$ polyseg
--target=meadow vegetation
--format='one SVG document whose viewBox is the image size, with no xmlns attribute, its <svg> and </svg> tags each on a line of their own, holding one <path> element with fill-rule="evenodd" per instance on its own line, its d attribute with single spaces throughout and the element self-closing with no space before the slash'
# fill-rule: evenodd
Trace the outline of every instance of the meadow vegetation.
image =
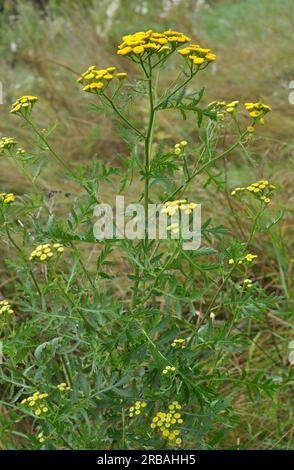
<svg viewBox="0 0 294 470">
<path fill-rule="evenodd" d="M 7 4 L 0 16 L 0 55 L 4 101 L 1 106 L 0 181 L 1 236 L 0 333 L 4 348 L 0 376 L 0 447 L 4 449 L 143 449 L 293 449 L 293 367 L 289 360 L 289 345 L 293 337 L 293 107 L 289 102 L 289 83 L 292 79 L 290 1 L 182 1 L 170 2 L 51 0 L 44 11 L 27 2 L 18 2 L 17 12 Z M 189 215 L 194 203 L 202 204 L 202 246 L 196 251 L 183 251 L 182 241 L 171 238 L 165 242 L 124 240 L 99 242 L 93 238 L 93 210 L 98 201 L 113 203 L 115 194 L 124 194 L 128 202 L 164 202 L 167 214 L 184 211 Z M 127 36 L 138 31 L 148 31 L 145 35 Z"/>
</svg>

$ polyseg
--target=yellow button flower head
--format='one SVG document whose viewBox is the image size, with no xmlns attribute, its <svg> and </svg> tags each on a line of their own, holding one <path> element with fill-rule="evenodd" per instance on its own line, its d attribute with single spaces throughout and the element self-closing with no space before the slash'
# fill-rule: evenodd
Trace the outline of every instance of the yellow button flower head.
<svg viewBox="0 0 294 470">
<path fill-rule="evenodd" d="M 243 104 L 245 108 L 249 114 L 249 116 L 254 119 L 253 120 L 252 125 L 250 125 L 246 130 L 250 133 L 254 132 L 255 128 L 254 126 L 258 123 L 263 124 L 264 124 L 264 117 L 271 109 L 269 106 L 261 102 L 247 102 Z"/>
<path fill-rule="evenodd" d="M 174 339 L 171 344 L 172 347 L 174 348 L 185 349 L 186 347 L 185 343 L 185 339 L 181 338 L 177 339 Z"/>
<path fill-rule="evenodd" d="M 69 391 L 72 389 L 68 386 L 67 385 L 67 384 L 63 382 L 64 383 L 61 383 L 57 385 L 57 388 L 60 392 Z"/>
<path fill-rule="evenodd" d="M 226 104 L 226 109 L 227 113 L 231 114 L 232 113 L 234 112 L 237 107 L 240 103 L 240 102 L 236 100 Z"/>
<path fill-rule="evenodd" d="M 46 439 L 46 437 L 45 437 L 43 432 L 42 432 L 38 434 L 37 438 L 40 443 L 43 443 Z"/>
<path fill-rule="evenodd" d="M 216 112 L 216 116 L 215 116 L 217 121 L 223 121 L 225 117 L 225 110 L 226 106 L 227 106 L 225 101 L 214 101 L 210 103 L 209 102 L 208 107 L 209 111 L 213 111 Z"/>
<path fill-rule="evenodd" d="M 29 258 L 32 261 L 37 261 L 46 262 L 50 260 L 54 255 L 59 255 L 64 251 L 64 247 L 62 244 L 58 243 L 53 244 L 53 247 L 48 243 L 37 246 L 32 252 Z"/>
<path fill-rule="evenodd" d="M 83 91 L 91 93 L 99 94 L 100 93 L 109 86 L 110 82 L 115 78 L 120 80 L 124 79 L 128 74 L 124 72 L 119 72 L 114 75 L 112 73 L 116 71 L 116 67 L 112 66 L 105 69 L 96 69 L 96 66 L 91 66 L 79 77 L 78 82 L 83 85 Z"/>
<path fill-rule="evenodd" d="M 46 399 L 48 398 L 48 393 L 42 393 L 38 391 L 36 391 L 30 396 L 21 400 L 20 405 L 28 407 L 29 410 L 34 412 L 35 416 L 40 416 L 40 415 L 48 413 L 49 410 Z"/>
<path fill-rule="evenodd" d="M 169 441 L 174 444 L 179 445 L 183 442 L 180 436 L 181 431 L 178 429 L 178 425 L 184 423 L 180 412 L 181 406 L 177 401 L 173 401 L 168 407 L 168 411 L 166 412 L 159 411 L 152 419 L 150 425 L 151 429 L 156 429 L 160 432 L 161 436 Z"/>
<path fill-rule="evenodd" d="M 176 143 L 174 147 L 174 153 L 177 155 L 181 155 L 183 152 L 184 154 L 185 148 L 188 144 L 188 142 L 184 140 L 179 143 Z"/>
<path fill-rule="evenodd" d="M 128 56 L 132 59 L 136 60 L 136 57 L 140 57 L 144 60 L 151 55 L 155 54 L 159 55 L 166 54 L 175 49 L 180 45 L 191 40 L 187 36 L 180 32 L 167 30 L 162 33 L 156 32 L 152 30 L 147 31 L 143 31 L 123 36 L 122 42 L 118 47 L 117 54 L 123 56 Z"/>
<path fill-rule="evenodd" d="M 117 74 L 116 72 L 116 77 L 120 79 L 122 79 L 126 78 L 127 74 L 126 72 L 118 72 Z"/>
<path fill-rule="evenodd" d="M 239 265 L 242 265 L 244 263 L 252 263 L 257 257 L 258 256 L 253 254 L 249 253 L 248 254 L 241 258 L 238 262 Z"/>
<path fill-rule="evenodd" d="M 14 202 L 15 200 L 15 195 L 12 193 L 0 193 L 0 203 L 6 204 L 10 204 Z"/>
<path fill-rule="evenodd" d="M 170 374 L 176 371 L 176 368 L 173 366 L 167 366 L 162 370 L 162 374 L 165 375 Z"/>
<path fill-rule="evenodd" d="M 243 192 L 252 194 L 255 198 L 256 199 L 267 205 L 271 201 L 271 197 L 275 189 L 274 185 L 269 183 L 269 181 L 265 180 L 260 180 L 254 183 L 253 183 L 246 187 L 239 188 L 235 188 L 231 193 L 232 196 L 240 196 L 242 191 Z"/>
<path fill-rule="evenodd" d="M 218 110 L 222 110 L 225 106 L 226 108 L 226 102 L 224 101 L 214 101 L 210 103 L 209 102 L 208 107 L 211 109 Z"/>
<path fill-rule="evenodd" d="M 238 265 L 241 265 L 245 263 L 251 263 L 255 260 L 257 259 L 257 255 L 256 255 L 249 253 L 248 254 L 244 256 L 240 259 L 238 261 L 233 259 L 234 258 L 229 259 L 229 264 L 235 264 L 236 261 Z"/>
<path fill-rule="evenodd" d="M 203 63 L 205 67 L 207 64 L 216 60 L 216 55 L 210 51 L 212 50 L 203 48 L 199 45 L 195 44 L 189 44 L 188 46 L 182 49 L 178 50 L 179 54 L 180 54 L 184 57 L 187 57 L 191 64 L 200 67 Z"/>
<path fill-rule="evenodd" d="M 16 113 L 20 114 L 25 115 L 28 113 L 30 113 L 34 105 L 38 99 L 36 96 L 28 95 L 24 95 L 26 96 L 23 96 L 18 99 L 12 104 L 11 113 Z"/>
<path fill-rule="evenodd" d="M 143 409 L 144 409 L 147 407 L 147 403 L 144 401 L 136 401 L 134 405 L 132 405 L 129 409 L 129 417 L 133 418 L 132 417 L 140 415 Z"/>
<path fill-rule="evenodd" d="M 3 300 L 1 301 L 0 302 L 0 319 L 1 317 L 1 316 L 13 314 L 14 312 L 10 304 L 7 300 Z"/>
<path fill-rule="evenodd" d="M 165 202 L 161 211 L 161 213 L 165 213 L 170 216 L 172 216 L 178 212 L 178 211 L 182 211 L 186 214 L 190 214 L 197 205 L 197 204 L 192 202 L 188 203 L 186 199 L 180 199 L 182 200 L 169 201 Z"/>
<path fill-rule="evenodd" d="M 243 283 L 243 287 L 246 289 L 250 288 L 251 286 L 252 288 L 253 281 L 250 279 L 244 279 Z"/>
<path fill-rule="evenodd" d="M 16 144 L 16 140 L 13 138 L 4 137 L 0 139 L 0 156 L 4 155 L 5 153 L 5 151 L 10 151 L 14 148 Z"/>
</svg>

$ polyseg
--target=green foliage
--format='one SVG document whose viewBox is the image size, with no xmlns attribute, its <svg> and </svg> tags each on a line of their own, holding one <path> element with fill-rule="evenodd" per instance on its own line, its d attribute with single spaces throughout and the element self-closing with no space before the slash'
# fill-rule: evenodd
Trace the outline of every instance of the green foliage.
<svg viewBox="0 0 294 470">
<path fill-rule="evenodd" d="M 119 168 L 110 162 L 101 164 L 95 154 L 88 162 L 69 165 L 55 149 L 52 141 L 57 130 L 44 131 L 34 119 L 35 109 L 25 122 L 35 139 L 35 150 L 18 157 L 12 152 L 6 156 L 9 163 L 15 161 L 30 183 L 29 190 L 10 205 L 1 203 L 1 241 L 10 248 L 4 262 L 13 281 L 3 291 L 15 311 L 8 319 L 0 316 L 0 330 L 4 356 L 0 369 L 1 405 L 5 411 L 0 418 L 0 442 L 4 448 L 55 449 L 161 449 L 178 447 L 176 443 L 165 438 L 151 427 L 152 418 L 175 400 L 180 403 L 183 422 L 178 424 L 184 449 L 249 448 L 255 436 L 252 428 L 247 431 L 248 439 L 239 439 L 246 411 L 261 403 L 268 404 L 281 435 L 278 447 L 289 448 L 289 442 L 276 407 L 294 380 L 284 347 L 285 339 L 272 327 L 271 318 L 279 320 L 280 305 L 290 309 L 286 301 L 288 292 L 284 274 L 286 265 L 278 225 L 283 216 L 279 211 L 268 216 L 269 208 L 257 200 L 234 201 L 227 189 L 232 186 L 222 163 L 230 166 L 229 158 L 236 148 L 244 156 L 250 151 L 250 138 L 243 120 L 237 113 L 219 120 L 215 111 L 203 103 L 204 89 L 197 86 L 183 65 L 184 82 L 179 81 L 158 99 L 154 75 L 148 67 L 139 69 L 143 76 L 119 90 L 112 111 L 102 95 L 92 95 L 93 103 L 88 109 L 98 124 L 101 114 L 116 113 L 119 135 L 128 147 L 128 155 L 118 153 Z M 201 230 L 202 245 L 197 251 L 184 251 L 181 239 L 156 240 L 95 240 L 93 233 L 93 210 L 107 192 L 127 195 L 135 178 L 138 182 L 137 201 L 155 202 L 185 198 L 192 183 L 201 185 L 216 198 L 229 198 L 230 217 L 240 230 L 240 235 L 230 227 L 225 216 L 216 222 L 210 217 L 203 218 Z M 177 110 L 185 123 L 192 120 L 198 143 L 188 144 L 182 154 L 177 155 L 173 146 L 157 138 L 155 117 L 167 111 L 172 118 Z M 258 258 L 255 264 L 238 263 L 251 251 L 255 252 L 254 240 L 257 235 L 270 237 L 277 252 L 284 292 L 271 289 L 259 273 L 267 243 L 261 239 L 257 246 Z M 45 173 L 44 156 L 59 165 L 66 191 L 47 197 L 39 184 Z M 43 243 L 64 245 L 66 251 L 45 263 L 29 261 L 30 252 Z M 48 393 L 46 403 L 48 410 L 37 415 L 34 408 L 21 401 L 37 392 Z M 140 99 L 149 104 L 147 124 L 139 121 L 132 111 Z M 137 400 L 148 404 L 140 414 L 130 418 L 129 411 Z M 225 150 L 219 141 L 227 137 L 230 143 Z M 172 374 L 162 374 L 167 366 L 176 367 Z M 174 339 L 184 339 L 184 348 L 178 347 Z M 80 189 L 78 193 L 71 194 L 71 184 Z M 64 382 L 70 390 L 61 390 L 58 386 Z M 243 285 L 249 277 L 253 285 Z"/>
</svg>

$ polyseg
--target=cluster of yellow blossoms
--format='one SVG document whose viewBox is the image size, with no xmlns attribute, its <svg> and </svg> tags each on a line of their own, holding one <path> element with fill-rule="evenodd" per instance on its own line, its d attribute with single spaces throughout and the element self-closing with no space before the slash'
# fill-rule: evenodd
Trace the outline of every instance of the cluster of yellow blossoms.
<svg viewBox="0 0 294 470">
<path fill-rule="evenodd" d="M 3 300 L 1 301 L 0 302 L 0 316 L 2 315 L 9 314 L 13 314 L 14 312 L 11 306 L 7 300 Z"/>
<path fill-rule="evenodd" d="M 83 91 L 88 92 L 97 92 L 102 89 L 107 87 L 107 86 L 115 77 L 120 80 L 124 79 L 128 74 L 124 72 L 119 72 L 114 74 L 116 67 L 112 66 L 105 69 L 96 69 L 96 66 L 91 66 L 79 77 L 78 82 L 84 85 Z"/>
<path fill-rule="evenodd" d="M 35 250 L 33 250 L 31 254 L 29 259 L 35 261 L 35 260 L 43 262 L 49 261 L 48 260 L 53 257 L 54 253 L 52 250 L 51 246 L 48 242 L 47 244 L 44 244 L 37 246 Z M 59 243 L 55 243 L 54 245 L 53 243 L 53 248 L 57 254 L 61 254 L 64 250 L 64 246 L 63 245 Z"/>
<path fill-rule="evenodd" d="M 26 398 L 21 401 L 21 405 L 26 405 L 33 410 L 35 415 L 39 416 L 43 413 L 47 414 L 48 410 L 48 407 L 46 401 L 47 396 L 48 398 L 48 393 L 44 393 L 36 392 L 33 395 Z"/>
<path fill-rule="evenodd" d="M 182 56 L 187 56 L 190 61 L 194 64 L 198 66 L 202 65 L 202 64 L 206 63 L 206 64 L 215 60 L 216 59 L 216 55 L 210 51 L 212 50 L 210 49 L 206 49 L 201 47 L 200 45 L 190 44 L 190 45 L 178 51 Z"/>
<path fill-rule="evenodd" d="M 177 401 L 173 401 L 171 405 L 169 405 L 169 410 L 167 413 L 163 412 L 159 412 L 154 416 L 150 425 L 152 429 L 157 429 L 162 433 L 162 437 L 166 438 L 173 443 L 179 445 L 182 443 L 182 439 L 180 437 L 180 429 L 175 429 L 177 424 L 182 424 L 183 420 L 179 411 L 181 407 Z"/>
<path fill-rule="evenodd" d="M 237 100 L 233 101 L 229 103 L 226 103 L 226 112 L 229 113 L 233 113 L 237 107 L 238 105 L 239 107 L 240 102 Z"/>
<path fill-rule="evenodd" d="M 33 106 L 38 99 L 36 96 L 31 96 L 27 95 L 29 96 L 23 96 L 16 100 L 17 101 L 13 103 L 12 106 L 11 112 L 14 113 L 21 112 L 19 111 L 25 110 L 23 111 L 31 110 Z"/>
<path fill-rule="evenodd" d="M 269 197 L 275 189 L 274 185 L 269 183 L 269 181 L 265 180 L 260 180 L 254 183 L 253 183 L 247 187 L 238 187 L 234 189 L 231 193 L 232 196 L 241 195 L 244 191 L 252 194 L 259 200 L 265 204 L 269 204 L 271 199 Z"/>
<path fill-rule="evenodd" d="M 68 391 L 72 390 L 71 389 L 65 382 L 63 382 L 57 385 L 57 389 L 61 392 Z"/>
<path fill-rule="evenodd" d="M 172 347 L 174 348 L 185 349 L 186 347 L 185 343 L 185 339 L 180 338 L 178 339 L 174 339 L 172 343 L 171 344 Z"/>
<path fill-rule="evenodd" d="M 168 225 L 166 229 L 171 232 L 176 234 L 180 232 L 179 225 L 180 224 L 175 223 L 171 223 L 173 224 Z"/>
<path fill-rule="evenodd" d="M 249 112 L 249 116 L 253 118 L 253 121 L 251 125 L 246 128 L 249 133 L 253 133 L 255 130 L 255 125 L 259 123 L 264 125 L 264 115 L 269 112 L 271 108 L 267 105 L 261 102 L 255 103 L 244 103 L 245 109 Z M 240 102 L 236 100 L 228 103 L 224 101 L 214 101 L 208 104 L 209 108 L 217 112 L 217 116 L 221 121 L 224 117 L 224 113 L 225 111 L 230 114 L 234 113 Z"/>
<path fill-rule="evenodd" d="M 45 437 L 43 432 L 40 432 L 37 437 L 38 441 L 41 443 L 43 443 L 45 441 L 46 437 Z"/>
<path fill-rule="evenodd" d="M 152 30 L 145 31 L 123 36 L 123 41 L 118 47 L 117 54 L 124 56 L 141 56 L 146 53 L 149 55 L 154 53 L 159 54 L 167 53 L 179 46 L 179 45 L 190 41 L 190 38 L 179 32 L 175 31 L 165 31 L 162 33 L 155 32 Z"/>
<path fill-rule="evenodd" d="M 225 111 L 230 114 L 232 114 L 240 103 L 238 100 L 237 100 L 227 103 L 224 101 L 214 101 L 208 104 L 208 107 L 216 111 Z M 223 116 L 223 115 L 224 114 L 220 115 Z M 226 108 L 225 110 L 223 109 Z"/>
<path fill-rule="evenodd" d="M 208 104 L 209 111 L 210 110 L 215 111 L 217 120 L 221 121 L 224 120 L 225 115 L 224 113 L 224 109 L 226 106 L 226 102 L 224 101 L 213 101 Z"/>
<path fill-rule="evenodd" d="M 5 204 L 10 204 L 14 202 L 15 200 L 15 195 L 12 193 L 6 193 L 2 192 L 4 193 L 0 193 L 0 202 L 1 202 Z"/>
<path fill-rule="evenodd" d="M 2 156 L 4 154 L 5 150 L 11 150 L 16 144 L 16 140 L 13 138 L 4 137 L 0 139 L 0 156 Z"/>
<path fill-rule="evenodd" d="M 245 104 L 243 105 L 248 112 L 249 116 L 253 118 L 253 121 L 251 125 L 247 128 L 248 132 L 252 132 L 251 133 L 255 131 L 255 126 L 257 123 L 264 124 L 264 116 L 271 110 L 270 106 L 267 105 L 261 102 L 254 103 L 250 102 L 244 103 Z"/>
<path fill-rule="evenodd" d="M 252 287 L 253 281 L 250 279 L 244 279 L 243 283 L 243 287 L 247 289 L 248 288 Z"/>
<path fill-rule="evenodd" d="M 144 402 L 138 401 L 136 401 L 134 406 L 131 406 L 129 409 L 129 417 L 132 417 L 137 416 L 141 414 L 142 409 L 144 409 L 147 407 L 147 403 L 143 401 Z"/>
<path fill-rule="evenodd" d="M 183 200 L 168 201 L 164 203 L 164 206 L 160 213 L 165 213 L 169 215 L 169 216 L 173 216 L 175 214 L 180 210 L 184 211 L 185 214 L 190 214 L 196 206 L 198 204 L 191 202 L 193 203 L 187 203 L 187 199 L 181 199 Z"/>
<path fill-rule="evenodd" d="M 257 257 L 258 256 L 250 253 L 246 255 L 239 260 L 238 259 L 238 264 L 240 265 L 244 263 L 250 263 L 254 261 Z M 229 260 L 229 264 L 233 264 L 237 261 L 232 258 Z"/>
<path fill-rule="evenodd" d="M 163 369 L 162 374 L 164 375 L 172 373 L 176 371 L 176 368 L 173 366 L 167 366 Z"/>
<path fill-rule="evenodd" d="M 256 118 L 260 118 L 262 117 L 272 109 L 267 105 L 261 102 L 256 103 L 246 102 L 248 103 L 244 103 L 245 108 L 249 113 L 250 117 Z"/>
<path fill-rule="evenodd" d="M 25 154 L 25 150 L 21 148 L 18 148 L 16 153 L 18 154 L 16 155 L 21 155 Z"/>
<path fill-rule="evenodd" d="M 177 155 L 179 155 L 183 153 L 184 149 L 188 144 L 188 142 L 184 140 L 179 143 L 175 144 L 174 149 L 174 153 Z"/>
</svg>

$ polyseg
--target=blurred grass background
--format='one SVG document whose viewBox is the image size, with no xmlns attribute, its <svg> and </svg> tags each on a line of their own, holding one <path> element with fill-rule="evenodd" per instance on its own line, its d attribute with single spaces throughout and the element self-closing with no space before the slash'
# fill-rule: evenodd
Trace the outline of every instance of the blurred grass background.
<svg viewBox="0 0 294 470">
<path fill-rule="evenodd" d="M 194 89 L 205 85 L 205 103 L 218 99 L 249 101 L 264 100 L 273 110 L 268 116 L 264 127 L 260 126 L 246 156 L 239 148 L 229 157 L 228 172 L 230 189 L 261 178 L 270 179 L 278 188 L 271 210 L 275 215 L 284 212 L 283 221 L 277 226 L 275 240 L 257 241 L 257 247 L 266 253 L 265 261 L 267 266 L 263 271 L 270 274 L 266 280 L 277 289 L 281 288 L 288 297 L 293 283 L 293 207 L 294 105 L 289 104 L 289 83 L 294 77 L 294 59 L 290 52 L 292 36 L 291 0 L 190 1 L 186 0 L 161 1 L 121 0 L 106 1 L 102 0 L 50 0 L 45 2 L 2 1 L 0 37 L 1 80 L 3 87 L 4 101 L 0 108 L 0 134 L 17 137 L 18 144 L 28 150 L 33 148 L 32 136 L 21 120 L 10 114 L 10 104 L 22 94 L 34 94 L 41 97 L 34 111 L 35 120 L 44 128 L 57 127 L 49 138 L 53 146 L 66 161 L 73 165 L 79 162 L 83 164 L 96 154 L 98 161 L 119 165 L 118 154 L 127 156 L 129 151 L 119 135 L 111 117 L 92 113 L 89 108 L 92 97 L 82 92 L 76 79 L 91 63 L 101 67 L 113 65 L 128 72 L 130 83 L 138 72 L 133 63 L 116 55 L 116 47 L 123 34 L 151 28 L 161 30 L 170 28 L 182 31 L 205 47 L 211 47 L 219 57 L 193 84 Z M 156 139 L 170 146 L 182 139 L 187 139 L 192 146 L 200 141 L 195 120 L 182 121 L 179 115 L 169 111 L 162 114 L 157 123 Z M 193 198 L 201 202 L 205 217 L 223 218 L 234 231 L 235 222 L 223 197 L 215 198 L 215 187 L 203 187 L 204 180 L 199 179 L 191 188 Z M 59 167 L 49 156 L 39 181 L 44 190 L 80 191 L 73 183 L 66 181 Z M 1 159 L 0 184 L 3 191 L 21 194 L 31 188 L 24 176 L 7 160 Z M 139 125 L 146 118 L 145 102 L 141 100 L 130 112 Z M 176 74 L 181 58 L 171 62 L 161 84 L 162 90 Z M 128 194 L 139 193 L 136 179 Z M 112 197 L 112 187 L 106 187 L 105 199 Z"/>
<path fill-rule="evenodd" d="M 0 46 L 1 80 L 3 87 L 3 103 L 0 107 L 0 135 L 16 137 L 20 146 L 30 150 L 33 144 L 31 133 L 18 118 L 10 115 L 10 104 L 22 94 L 35 94 L 40 98 L 33 114 L 42 127 L 58 126 L 50 138 L 57 152 L 71 164 L 84 163 L 95 155 L 99 161 L 119 165 L 118 154 L 128 154 L 128 149 L 121 140 L 112 120 L 107 116 L 92 114 L 89 109 L 90 97 L 82 91 L 75 78 L 90 65 L 104 67 L 114 65 L 128 72 L 130 82 L 138 73 L 131 62 L 114 54 L 123 34 L 151 28 L 156 30 L 175 29 L 183 32 L 205 47 L 211 47 L 218 57 L 216 63 L 209 67 L 194 86 L 206 86 L 205 103 L 217 99 L 248 101 L 264 100 L 273 110 L 268 116 L 264 128 L 259 128 L 247 155 L 238 150 L 229 158 L 228 175 L 231 188 L 262 178 L 268 179 L 277 186 L 276 196 L 270 208 L 272 214 L 285 213 L 270 237 L 261 237 L 255 241 L 256 252 L 263 253 L 256 274 L 268 291 L 281 294 L 285 300 L 278 305 L 274 324 L 278 341 L 283 340 L 283 354 L 287 354 L 287 343 L 292 337 L 290 322 L 293 317 L 293 205 L 294 105 L 289 104 L 289 82 L 294 79 L 294 57 L 291 52 L 293 31 L 293 0 L 210 0 L 176 0 L 170 1 L 110 0 L 50 0 L 46 2 L 3 1 L 0 17 Z M 253 448 L 261 445 L 265 448 L 279 447 L 281 435 L 288 446 L 293 436 L 292 416 L 283 404 L 288 398 L 288 389 L 279 404 L 274 404 L 269 411 L 266 404 L 250 404 L 244 395 L 240 395 L 239 410 L 244 419 L 239 437 L 246 433 L 246 442 Z M 167 112 L 159 120 L 156 138 L 171 146 L 185 137 L 192 145 L 199 141 L 197 125 L 193 120 L 182 121 L 179 116 Z M 224 197 L 215 198 L 215 188 L 204 188 L 201 180 L 191 188 L 194 200 L 201 201 L 205 218 L 210 215 L 214 220 L 220 220 L 238 233 Z M 14 192 L 20 195 L 31 189 L 22 174 L 5 159 L 0 159 L 0 191 Z M 39 179 L 44 190 L 79 191 L 73 184 L 65 180 L 59 167 L 48 157 L 45 170 Z M 176 73 L 179 62 L 173 61 L 161 84 L 162 89 Z M 139 124 L 145 118 L 144 101 L 132 111 Z M 254 367 L 261 367 L 263 359 L 256 351 Z M 129 192 L 139 193 L 136 180 Z M 261 342 L 267 347 L 268 335 L 265 331 Z M 105 189 L 105 199 L 111 197 L 112 188 Z M 234 434 L 231 440 L 236 441 L 238 434 Z M 3 279 L 7 275 L 2 267 Z"/>
</svg>

